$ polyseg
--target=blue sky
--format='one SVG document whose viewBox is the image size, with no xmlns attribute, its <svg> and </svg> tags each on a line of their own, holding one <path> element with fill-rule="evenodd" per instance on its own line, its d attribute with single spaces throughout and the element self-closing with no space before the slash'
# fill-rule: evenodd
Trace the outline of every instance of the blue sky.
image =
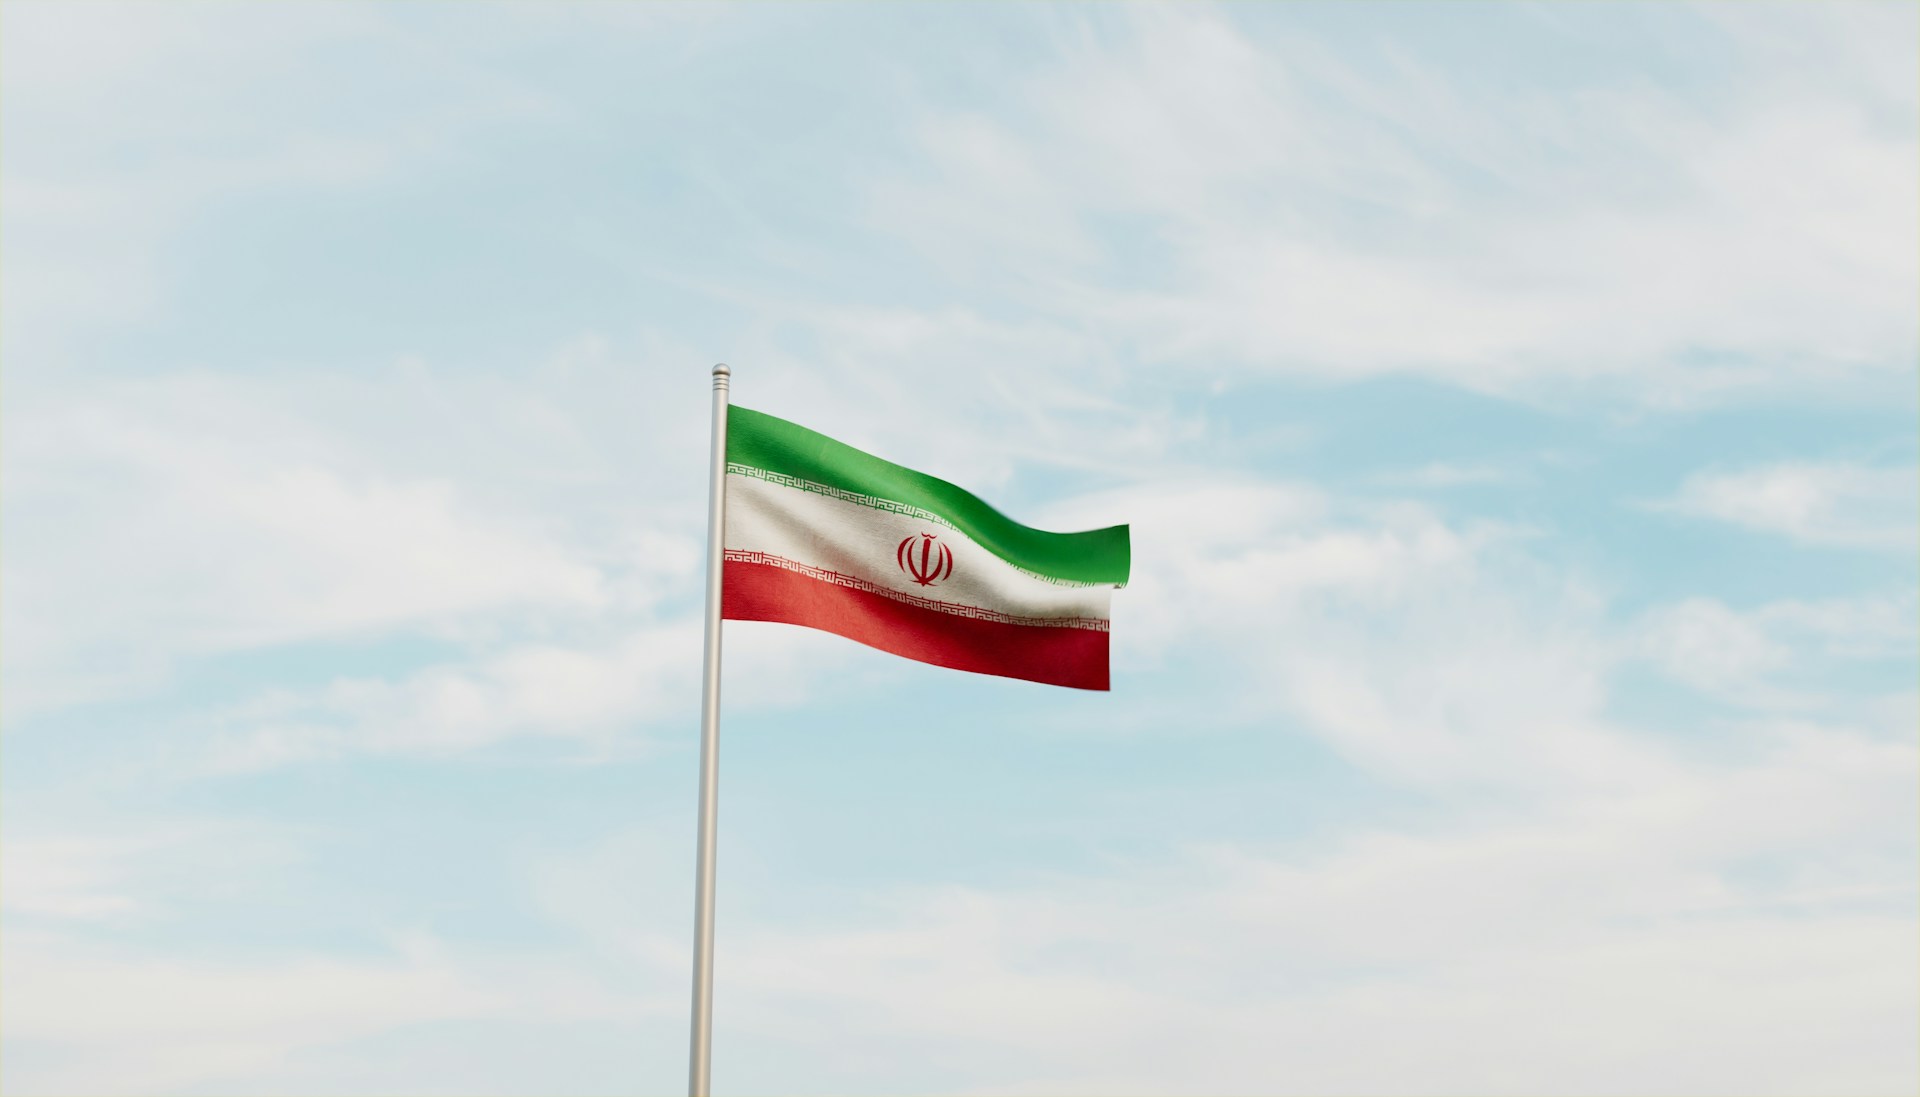
<svg viewBox="0 0 1920 1097">
<path fill-rule="evenodd" d="M 729 361 L 737 400 L 971 487 L 1022 521 L 1061 529 L 1132 523 L 1135 581 L 1114 599 L 1115 690 L 1106 697 L 936 670 L 798 629 L 742 623 L 727 630 L 714 1086 L 722 1093 L 1910 1093 L 1920 1078 L 1916 927 L 1916 355 L 1920 353 L 1916 9 L 1899 4 L 671 5 L 10 3 L 0 14 L 0 455 L 4 455 L 1 1079 L 10 1093 L 670 1093 L 683 1086 L 691 919 L 707 368 Z"/>
</svg>

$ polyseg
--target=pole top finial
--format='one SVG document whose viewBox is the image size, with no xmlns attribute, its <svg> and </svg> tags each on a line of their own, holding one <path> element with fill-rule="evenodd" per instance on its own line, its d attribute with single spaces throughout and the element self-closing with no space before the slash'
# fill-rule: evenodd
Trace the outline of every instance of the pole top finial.
<svg viewBox="0 0 1920 1097">
<path fill-rule="evenodd" d="M 714 366 L 711 373 L 716 377 L 726 377 L 730 376 L 731 371 L 728 365 L 724 363 L 719 363 Z"/>
</svg>

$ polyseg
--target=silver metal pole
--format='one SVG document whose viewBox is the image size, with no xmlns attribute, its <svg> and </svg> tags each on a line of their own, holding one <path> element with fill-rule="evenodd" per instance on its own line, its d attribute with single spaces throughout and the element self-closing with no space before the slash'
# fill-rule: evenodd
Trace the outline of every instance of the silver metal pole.
<svg viewBox="0 0 1920 1097">
<path fill-rule="evenodd" d="M 713 366 L 713 386 L 704 643 L 695 951 L 693 976 L 689 1097 L 708 1097 L 710 1070 L 718 745 L 722 623 L 721 610 L 725 467 L 730 370 L 724 363 Z"/>
</svg>

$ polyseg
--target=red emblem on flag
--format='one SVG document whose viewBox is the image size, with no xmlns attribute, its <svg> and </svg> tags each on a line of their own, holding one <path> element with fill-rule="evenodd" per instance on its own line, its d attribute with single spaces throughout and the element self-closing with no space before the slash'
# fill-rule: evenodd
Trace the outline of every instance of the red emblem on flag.
<svg viewBox="0 0 1920 1097">
<path fill-rule="evenodd" d="M 951 576 L 953 569 L 953 557 L 950 547 L 939 542 L 934 534 L 925 533 L 903 539 L 897 547 L 896 560 L 899 567 L 920 586 L 931 586 Z"/>
</svg>

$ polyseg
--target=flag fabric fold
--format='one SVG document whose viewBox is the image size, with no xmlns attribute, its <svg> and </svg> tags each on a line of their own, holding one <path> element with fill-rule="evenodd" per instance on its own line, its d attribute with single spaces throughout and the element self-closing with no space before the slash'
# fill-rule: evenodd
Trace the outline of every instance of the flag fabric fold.
<svg viewBox="0 0 1920 1097">
<path fill-rule="evenodd" d="M 1129 533 L 1126 525 L 1078 533 L 1054 533 L 1020 525 L 953 484 L 888 462 L 789 422 L 736 405 L 728 408 L 723 555 L 722 617 L 781 622 L 824 630 L 906 658 L 957 669 L 1085 689 L 1109 689 L 1108 647 L 1111 592 L 1127 582 L 1130 563 Z"/>
</svg>

